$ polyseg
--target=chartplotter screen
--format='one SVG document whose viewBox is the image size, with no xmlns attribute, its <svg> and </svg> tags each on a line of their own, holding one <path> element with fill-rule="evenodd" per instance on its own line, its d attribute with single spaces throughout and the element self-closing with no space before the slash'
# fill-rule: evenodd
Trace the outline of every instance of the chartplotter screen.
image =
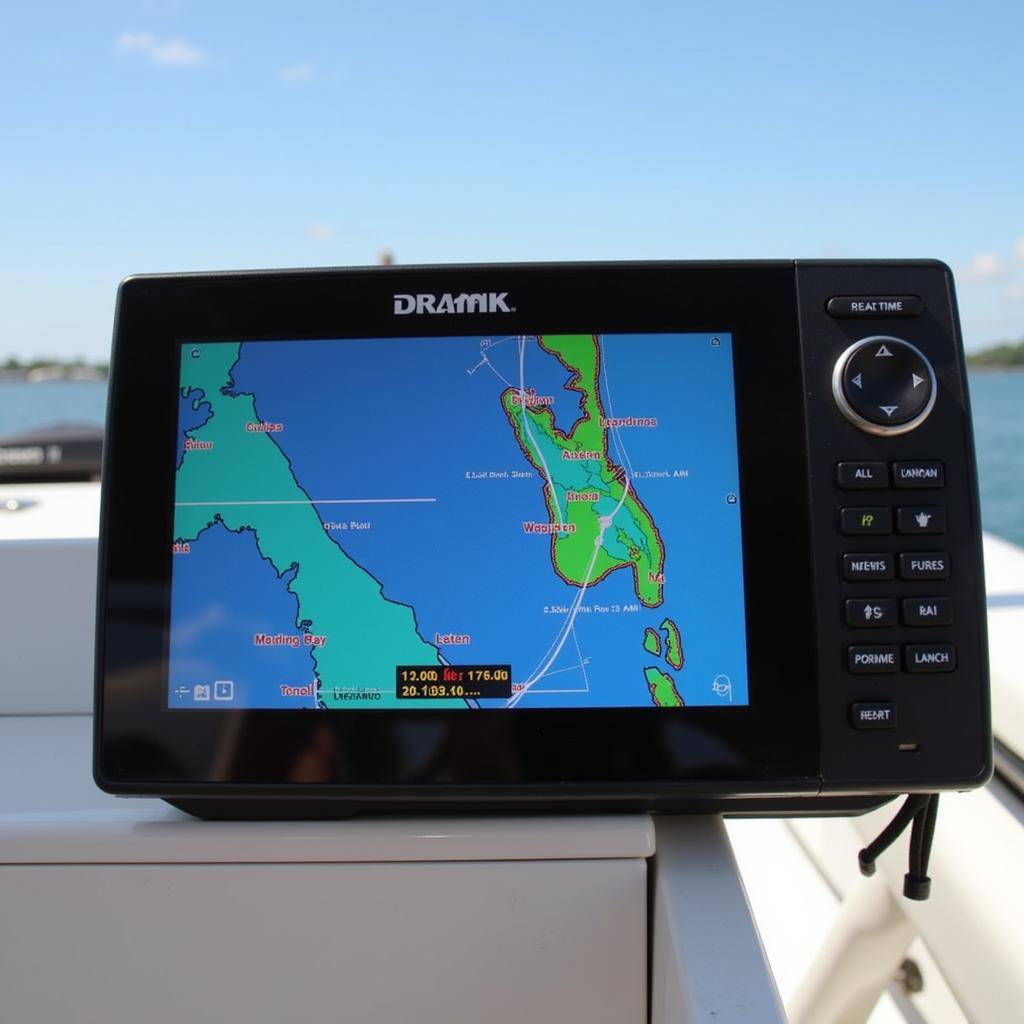
<svg viewBox="0 0 1024 1024">
<path fill-rule="evenodd" d="M 748 701 L 744 584 L 732 337 L 725 333 L 564 334 L 198 342 L 181 345 L 167 706 L 173 709 L 459 709 L 747 707 Z"/>
</svg>

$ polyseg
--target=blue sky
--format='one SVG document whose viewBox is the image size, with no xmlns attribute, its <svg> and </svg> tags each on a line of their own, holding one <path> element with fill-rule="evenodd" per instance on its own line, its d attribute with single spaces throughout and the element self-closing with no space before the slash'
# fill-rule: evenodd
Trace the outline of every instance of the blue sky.
<svg viewBox="0 0 1024 1024">
<path fill-rule="evenodd" d="M 1024 3 L 907 3 L 518 3 L 174 2 L 97 3 L 12 4 L 5 12 L 0 114 L 0 355 L 107 355 L 116 282 L 132 272 L 373 263 L 385 247 L 401 262 L 614 258 L 939 257 L 956 267 L 967 348 L 1024 336 Z"/>
</svg>

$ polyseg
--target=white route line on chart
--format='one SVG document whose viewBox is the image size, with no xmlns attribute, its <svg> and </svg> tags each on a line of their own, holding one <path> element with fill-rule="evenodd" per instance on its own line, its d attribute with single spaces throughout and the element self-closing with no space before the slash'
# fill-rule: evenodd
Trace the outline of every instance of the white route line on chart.
<svg viewBox="0 0 1024 1024">
<path fill-rule="evenodd" d="M 332 499 L 282 500 L 241 500 L 219 501 L 189 502 L 174 502 L 175 507 L 253 506 L 324 505 L 375 504 L 401 504 L 436 503 L 438 499 L 434 497 L 405 497 L 401 498 Z"/>
</svg>

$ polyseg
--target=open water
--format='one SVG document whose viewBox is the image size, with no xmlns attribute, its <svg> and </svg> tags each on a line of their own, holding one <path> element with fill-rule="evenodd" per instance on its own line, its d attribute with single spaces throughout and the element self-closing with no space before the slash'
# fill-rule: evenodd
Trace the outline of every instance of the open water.
<svg viewBox="0 0 1024 1024">
<path fill-rule="evenodd" d="M 987 530 L 1024 546 L 1024 372 L 983 371 L 970 374 L 970 387 L 974 416 L 981 488 L 983 522 Z M 0 436 L 60 421 L 101 424 L 105 417 L 106 383 L 84 382 L 53 382 L 34 384 L 0 381 Z"/>
</svg>

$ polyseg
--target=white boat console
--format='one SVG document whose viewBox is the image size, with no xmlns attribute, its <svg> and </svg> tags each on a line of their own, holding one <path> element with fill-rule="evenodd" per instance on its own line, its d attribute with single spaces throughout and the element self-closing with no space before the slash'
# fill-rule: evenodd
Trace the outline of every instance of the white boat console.
<svg viewBox="0 0 1024 1024">
<path fill-rule="evenodd" d="M 31 1024 L 60 1020 L 177 1022 L 181 1020 L 458 1021 L 586 1020 L 596 1022 L 738 1021 L 785 1020 L 720 818 L 652 818 L 640 814 L 598 817 L 382 819 L 341 822 L 202 822 L 157 801 L 121 800 L 97 791 L 88 773 L 92 724 L 86 715 L 6 715 L 0 721 L 0 894 L 4 923 L 0 931 L 0 990 L 5 1018 Z"/>
</svg>

